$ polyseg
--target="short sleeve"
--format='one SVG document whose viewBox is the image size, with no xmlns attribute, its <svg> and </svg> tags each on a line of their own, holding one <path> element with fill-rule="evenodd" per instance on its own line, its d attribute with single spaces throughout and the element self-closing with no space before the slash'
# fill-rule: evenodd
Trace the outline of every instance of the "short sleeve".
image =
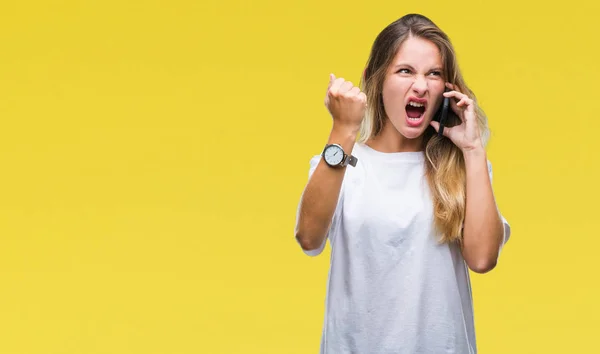
<svg viewBox="0 0 600 354">
<path fill-rule="evenodd" d="M 310 256 L 316 256 L 320 255 L 323 251 L 326 245 L 328 239 L 331 240 L 333 235 L 338 227 L 339 219 L 339 215 L 341 207 L 341 202 L 343 198 L 343 183 L 342 186 L 332 221 L 331 226 L 325 238 L 319 248 L 312 250 L 303 250 L 304 253 Z M 308 174 L 308 179 L 311 178 L 319 163 L 321 159 L 321 155 L 314 155 L 310 160 L 310 164 Z M 297 210 L 297 214 L 296 219 L 298 218 L 300 209 L 300 203 L 298 203 Z"/>
<path fill-rule="evenodd" d="M 502 214 L 500 211 L 500 217 L 503 224 L 504 232 L 503 238 L 503 242 L 501 243 L 500 250 L 509 239 L 511 234 L 511 230 L 510 225 L 507 220 Z M 493 176 L 492 165 L 490 161 L 488 159 L 487 164 L 488 172 L 490 180 L 490 181 L 493 185 Z"/>
</svg>

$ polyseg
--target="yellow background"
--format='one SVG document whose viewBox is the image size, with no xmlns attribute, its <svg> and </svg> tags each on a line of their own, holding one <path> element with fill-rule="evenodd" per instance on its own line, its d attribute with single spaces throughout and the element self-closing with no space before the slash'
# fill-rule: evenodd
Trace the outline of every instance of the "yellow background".
<svg viewBox="0 0 600 354">
<path fill-rule="evenodd" d="M 309 157 L 320 152 L 328 136 L 331 121 L 322 103 L 330 71 L 357 83 L 373 39 L 385 25 L 408 12 L 420 12 L 430 17 L 452 37 L 465 76 L 489 116 L 493 134 L 489 148 L 497 200 L 514 231 L 495 271 L 473 277 L 478 341 L 480 353 L 599 353 L 600 286 L 598 282 L 598 181 L 600 57 L 597 36 L 598 2 L 577 0 L 550 6 L 545 2 L 421 1 L 275 1 L 4 1 L 0 9 L 0 354 L 150 353 L 317 353 L 320 340 L 329 252 L 315 259 L 303 255 L 293 237 L 296 204 L 307 178 Z"/>
</svg>

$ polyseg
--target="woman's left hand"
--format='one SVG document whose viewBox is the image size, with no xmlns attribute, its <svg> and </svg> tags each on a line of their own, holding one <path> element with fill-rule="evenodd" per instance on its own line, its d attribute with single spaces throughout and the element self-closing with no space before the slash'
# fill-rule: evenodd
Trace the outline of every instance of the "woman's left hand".
<svg viewBox="0 0 600 354">
<path fill-rule="evenodd" d="M 466 95 L 455 90 L 455 88 L 452 84 L 446 83 L 447 87 L 453 91 L 443 92 L 444 97 L 451 97 L 450 106 L 457 116 L 461 119 L 462 123 L 453 127 L 444 126 L 443 135 L 447 137 L 458 147 L 464 152 L 470 150 L 482 148 L 481 134 L 477 122 L 475 104 L 473 100 Z M 433 120 L 431 124 L 437 132 L 439 128 L 439 123 Z"/>
</svg>

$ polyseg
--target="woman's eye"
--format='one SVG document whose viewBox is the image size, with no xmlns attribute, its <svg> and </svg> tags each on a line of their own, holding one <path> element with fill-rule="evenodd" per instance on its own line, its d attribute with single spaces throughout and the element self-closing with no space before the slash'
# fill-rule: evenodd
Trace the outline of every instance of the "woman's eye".
<svg viewBox="0 0 600 354">
<path fill-rule="evenodd" d="M 400 73 L 404 74 L 408 74 L 411 72 L 407 69 L 401 69 L 397 72 Z"/>
<path fill-rule="evenodd" d="M 441 76 L 441 72 L 439 71 L 434 71 L 430 73 L 433 75 L 436 76 Z"/>
</svg>

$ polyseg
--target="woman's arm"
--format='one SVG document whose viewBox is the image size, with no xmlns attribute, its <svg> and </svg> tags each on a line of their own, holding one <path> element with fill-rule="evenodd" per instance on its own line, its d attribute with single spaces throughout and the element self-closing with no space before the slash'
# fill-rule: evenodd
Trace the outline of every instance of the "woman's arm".
<svg viewBox="0 0 600 354">
<path fill-rule="evenodd" d="M 504 226 L 494 198 L 490 177 L 488 171 L 486 152 L 483 147 L 463 152 L 466 168 L 466 212 L 463 235 L 463 256 L 470 269 L 478 273 L 486 273 L 495 267 L 504 235 Z"/>
<path fill-rule="evenodd" d="M 466 207 L 464 224 L 462 249 L 463 257 L 471 270 L 478 273 L 486 273 L 495 267 L 503 240 L 504 234 L 504 224 L 495 202 L 488 169 L 486 153 L 482 141 L 477 119 L 474 101 L 466 95 L 456 90 L 454 85 L 447 83 L 447 87 L 453 91 L 442 93 L 444 97 L 452 98 L 451 107 L 461 120 L 462 124 L 444 129 L 443 135 L 449 138 L 463 152 L 466 168 Z M 432 120 L 431 124 L 438 132 L 440 124 Z"/>
<path fill-rule="evenodd" d="M 295 237 L 305 251 L 317 250 L 323 243 L 329 230 L 337 205 L 345 172 L 348 167 L 330 167 L 321 159 L 303 192 L 298 211 L 295 230 Z M 357 87 L 350 82 L 330 74 L 330 79 L 325 100 L 325 104 L 333 119 L 333 127 L 327 143 L 340 144 L 346 154 L 351 155 L 363 118 L 366 106 L 366 95 Z"/>
</svg>

